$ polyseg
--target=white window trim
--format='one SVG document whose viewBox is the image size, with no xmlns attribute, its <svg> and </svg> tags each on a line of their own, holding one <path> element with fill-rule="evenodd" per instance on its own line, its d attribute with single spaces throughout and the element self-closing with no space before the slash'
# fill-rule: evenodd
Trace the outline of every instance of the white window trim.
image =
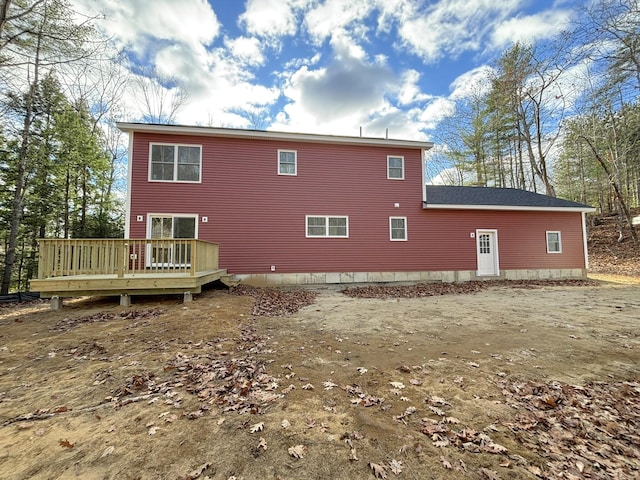
<svg viewBox="0 0 640 480">
<path fill-rule="evenodd" d="M 308 238 L 349 238 L 349 217 L 344 215 L 305 215 L 305 237 Z M 346 235 L 343 236 L 329 235 L 329 218 L 342 218 L 346 219 Z M 309 227 L 308 222 L 309 218 L 325 218 L 325 235 L 309 235 Z"/>
<path fill-rule="evenodd" d="M 277 171 L 278 175 L 287 176 L 297 176 L 297 150 L 292 150 L 280 149 L 278 150 L 277 163 Z M 283 173 L 280 171 L 281 161 L 281 156 L 280 158 L 281 153 L 293 153 L 294 155 L 294 173 Z"/>
<path fill-rule="evenodd" d="M 175 219 L 176 218 L 195 218 L 195 229 L 194 234 L 196 239 L 198 238 L 199 214 L 182 214 L 160 213 L 147 213 L 147 238 L 151 240 L 152 226 L 152 218 L 162 217 Z M 146 267 L 170 267 L 178 265 L 189 268 L 190 264 L 168 263 L 157 263 L 151 261 L 151 244 L 147 244 L 145 251 L 146 263 Z M 170 240 L 174 238 L 173 235 L 171 238 L 163 239 L 164 240 Z"/>
<path fill-rule="evenodd" d="M 389 217 L 389 235 L 390 241 L 407 241 L 408 239 L 408 228 L 407 217 L 392 216 L 394 217 Z M 393 236 L 392 231 L 393 233 L 392 221 L 396 219 L 399 219 L 404 220 L 404 238 L 393 238 Z"/>
<path fill-rule="evenodd" d="M 170 217 L 173 219 L 177 217 L 180 218 L 195 218 L 195 238 L 198 239 L 199 214 L 182 213 L 146 213 L 147 221 L 147 238 L 151 238 L 152 221 L 152 217 Z"/>
<path fill-rule="evenodd" d="M 561 231 L 546 231 L 545 239 L 546 241 L 546 249 L 548 254 L 561 254 L 562 252 L 562 244 Z M 549 234 L 557 234 L 558 236 L 558 244 L 559 250 L 557 251 L 550 251 L 549 248 Z"/>
<path fill-rule="evenodd" d="M 405 161 L 404 156 L 398 155 L 388 155 L 387 158 L 387 179 L 392 180 L 404 180 L 405 178 Z M 390 174 L 390 159 L 392 158 L 400 158 L 402 162 L 402 176 L 400 177 L 391 177 Z"/>
<path fill-rule="evenodd" d="M 201 144 L 188 144 L 176 143 L 154 142 L 150 142 L 148 156 L 149 156 L 148 165 L 148 181 L 156 183 L 190 183 L 188 184 L 202 183 L 203 169 L 203 149 Z M 170 180 L 152 179 L 152 145 L 169 146 L 175 147 L 174 160 L 174 179 Z M 195 181 L 189 180 L 177 180 L 178 168 L 178 147 L 182 147 L 198 147 L 200 150 L 200 166 L 199 164 L 200 171 L 199 180 Z"/>
</svg>

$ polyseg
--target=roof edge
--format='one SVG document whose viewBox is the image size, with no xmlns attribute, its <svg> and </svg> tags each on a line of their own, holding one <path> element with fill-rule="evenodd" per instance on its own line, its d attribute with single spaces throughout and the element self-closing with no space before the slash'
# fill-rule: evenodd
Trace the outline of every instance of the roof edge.
<svg viewBox="0 0 640 480">
<path fill-rule="evenodd" d="M 471 205 L 461 204 L 457 205 L 451 204 L 430 204 L 427 202 L 423 202 L 423 209 L 448 209 L 477 210 L 526 211 L 573 212 L 578 212 L 591 213 L 596 211 L 596 208 L 592 207 L 550 207 L 528 206 L 495 205 Z"/>
<path fill-rule="evenodd" d="M 393 139 L 370 137 L 356 137 L 318 134 L 272 131 L 235 129 L 211 127 L 133 123 L 125 122 L 116 122 L 117 127 L 124 132 L 168 133 L 184 135 L 219 137 L 246 138 L 270 140 L 285 140 L 318 143 L 329 143 L 355 145 L 389 146 L 414 149 L 418 148 L 427 150 L 433 148 L 433 143 L 424 141 Z"/>
</svg>

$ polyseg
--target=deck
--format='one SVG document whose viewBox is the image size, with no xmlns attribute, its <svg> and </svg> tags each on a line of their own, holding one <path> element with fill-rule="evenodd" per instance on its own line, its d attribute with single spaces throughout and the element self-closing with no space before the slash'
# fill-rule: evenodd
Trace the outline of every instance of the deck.
<svg viewBox="0 0 640 480">
<path fill-rule="evenodd" d="M 41 297 L 54 299 L 61 304 L 61 298 L 79 296 L 101 296 L 120 295 L 122 304 L 128 304 L 131 295 L 168 294 L 185 294 L 185 300 L 191 299 L 191 294 L 200 292 L 202 286 L 226 276 L 226 270 L 218 269 L 218 244 L 192 239 L 41 239 L 39 243 L 38 277 L 31 280 L 31 290 L 40 292 Z"/>
</svg>

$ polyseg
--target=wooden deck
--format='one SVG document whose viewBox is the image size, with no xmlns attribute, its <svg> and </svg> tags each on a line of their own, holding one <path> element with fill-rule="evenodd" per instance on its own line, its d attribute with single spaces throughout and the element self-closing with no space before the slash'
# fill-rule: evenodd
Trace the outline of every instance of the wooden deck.
<svg viewBox="0 0 640 480">
<path fill-rule="evenodd" d="M 218 269 L 218 244 L 192 239 L 84 239 L 80 240 L 54 239 L 39 240 L 39 259 L 38 278 L 31 279 L 31 290 L 40 292 L 42 298 L 60 299 L 64 297 L 118 295 L 126 297 L 122 303 L 127 304 L 131 295 L 167 294 L 184 294 L 187 301 L 192 293 L 199 293 L 202 286 L 226 276 L 226 270 Z"/>
</svg>

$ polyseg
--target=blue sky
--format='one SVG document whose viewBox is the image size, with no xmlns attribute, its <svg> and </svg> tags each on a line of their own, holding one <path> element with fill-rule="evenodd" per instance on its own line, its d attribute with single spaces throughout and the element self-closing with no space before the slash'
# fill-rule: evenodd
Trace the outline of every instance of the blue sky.
<svg viewBox="0 0 640 480">
<path fill-rule="evenodd" d="M 134 72 L 146 71 L 147 81 L 155 81 L 153 72 L 180 82 L 189 94 L 188 102 L 178 111 L 176 122 L 181 124 L 247 128 L 253 127 L 247 117 L 259 118 L 259 128 L 289 131 L 357 135 L 361 126 L 366 136 L 383 136 L 388 128 L 390 137 L 429 140 L 440 121 L 455 112 L 455 102 L 465 97 L 476 83 L 482 86 L 488 69 L 500 52 L 516 41 L 547 40 L 569 25 L 585 2 L 574 0 L 245 0 L 72 0 L 82 12 L 104 15 L 99 25 L 125 53 Z M 139 94 L 132 90 L 125 97 L 129 120 L 140 120 Z M 168 85 L 165 93 L 170 96 L 176 92 Z"/>
</svg>

